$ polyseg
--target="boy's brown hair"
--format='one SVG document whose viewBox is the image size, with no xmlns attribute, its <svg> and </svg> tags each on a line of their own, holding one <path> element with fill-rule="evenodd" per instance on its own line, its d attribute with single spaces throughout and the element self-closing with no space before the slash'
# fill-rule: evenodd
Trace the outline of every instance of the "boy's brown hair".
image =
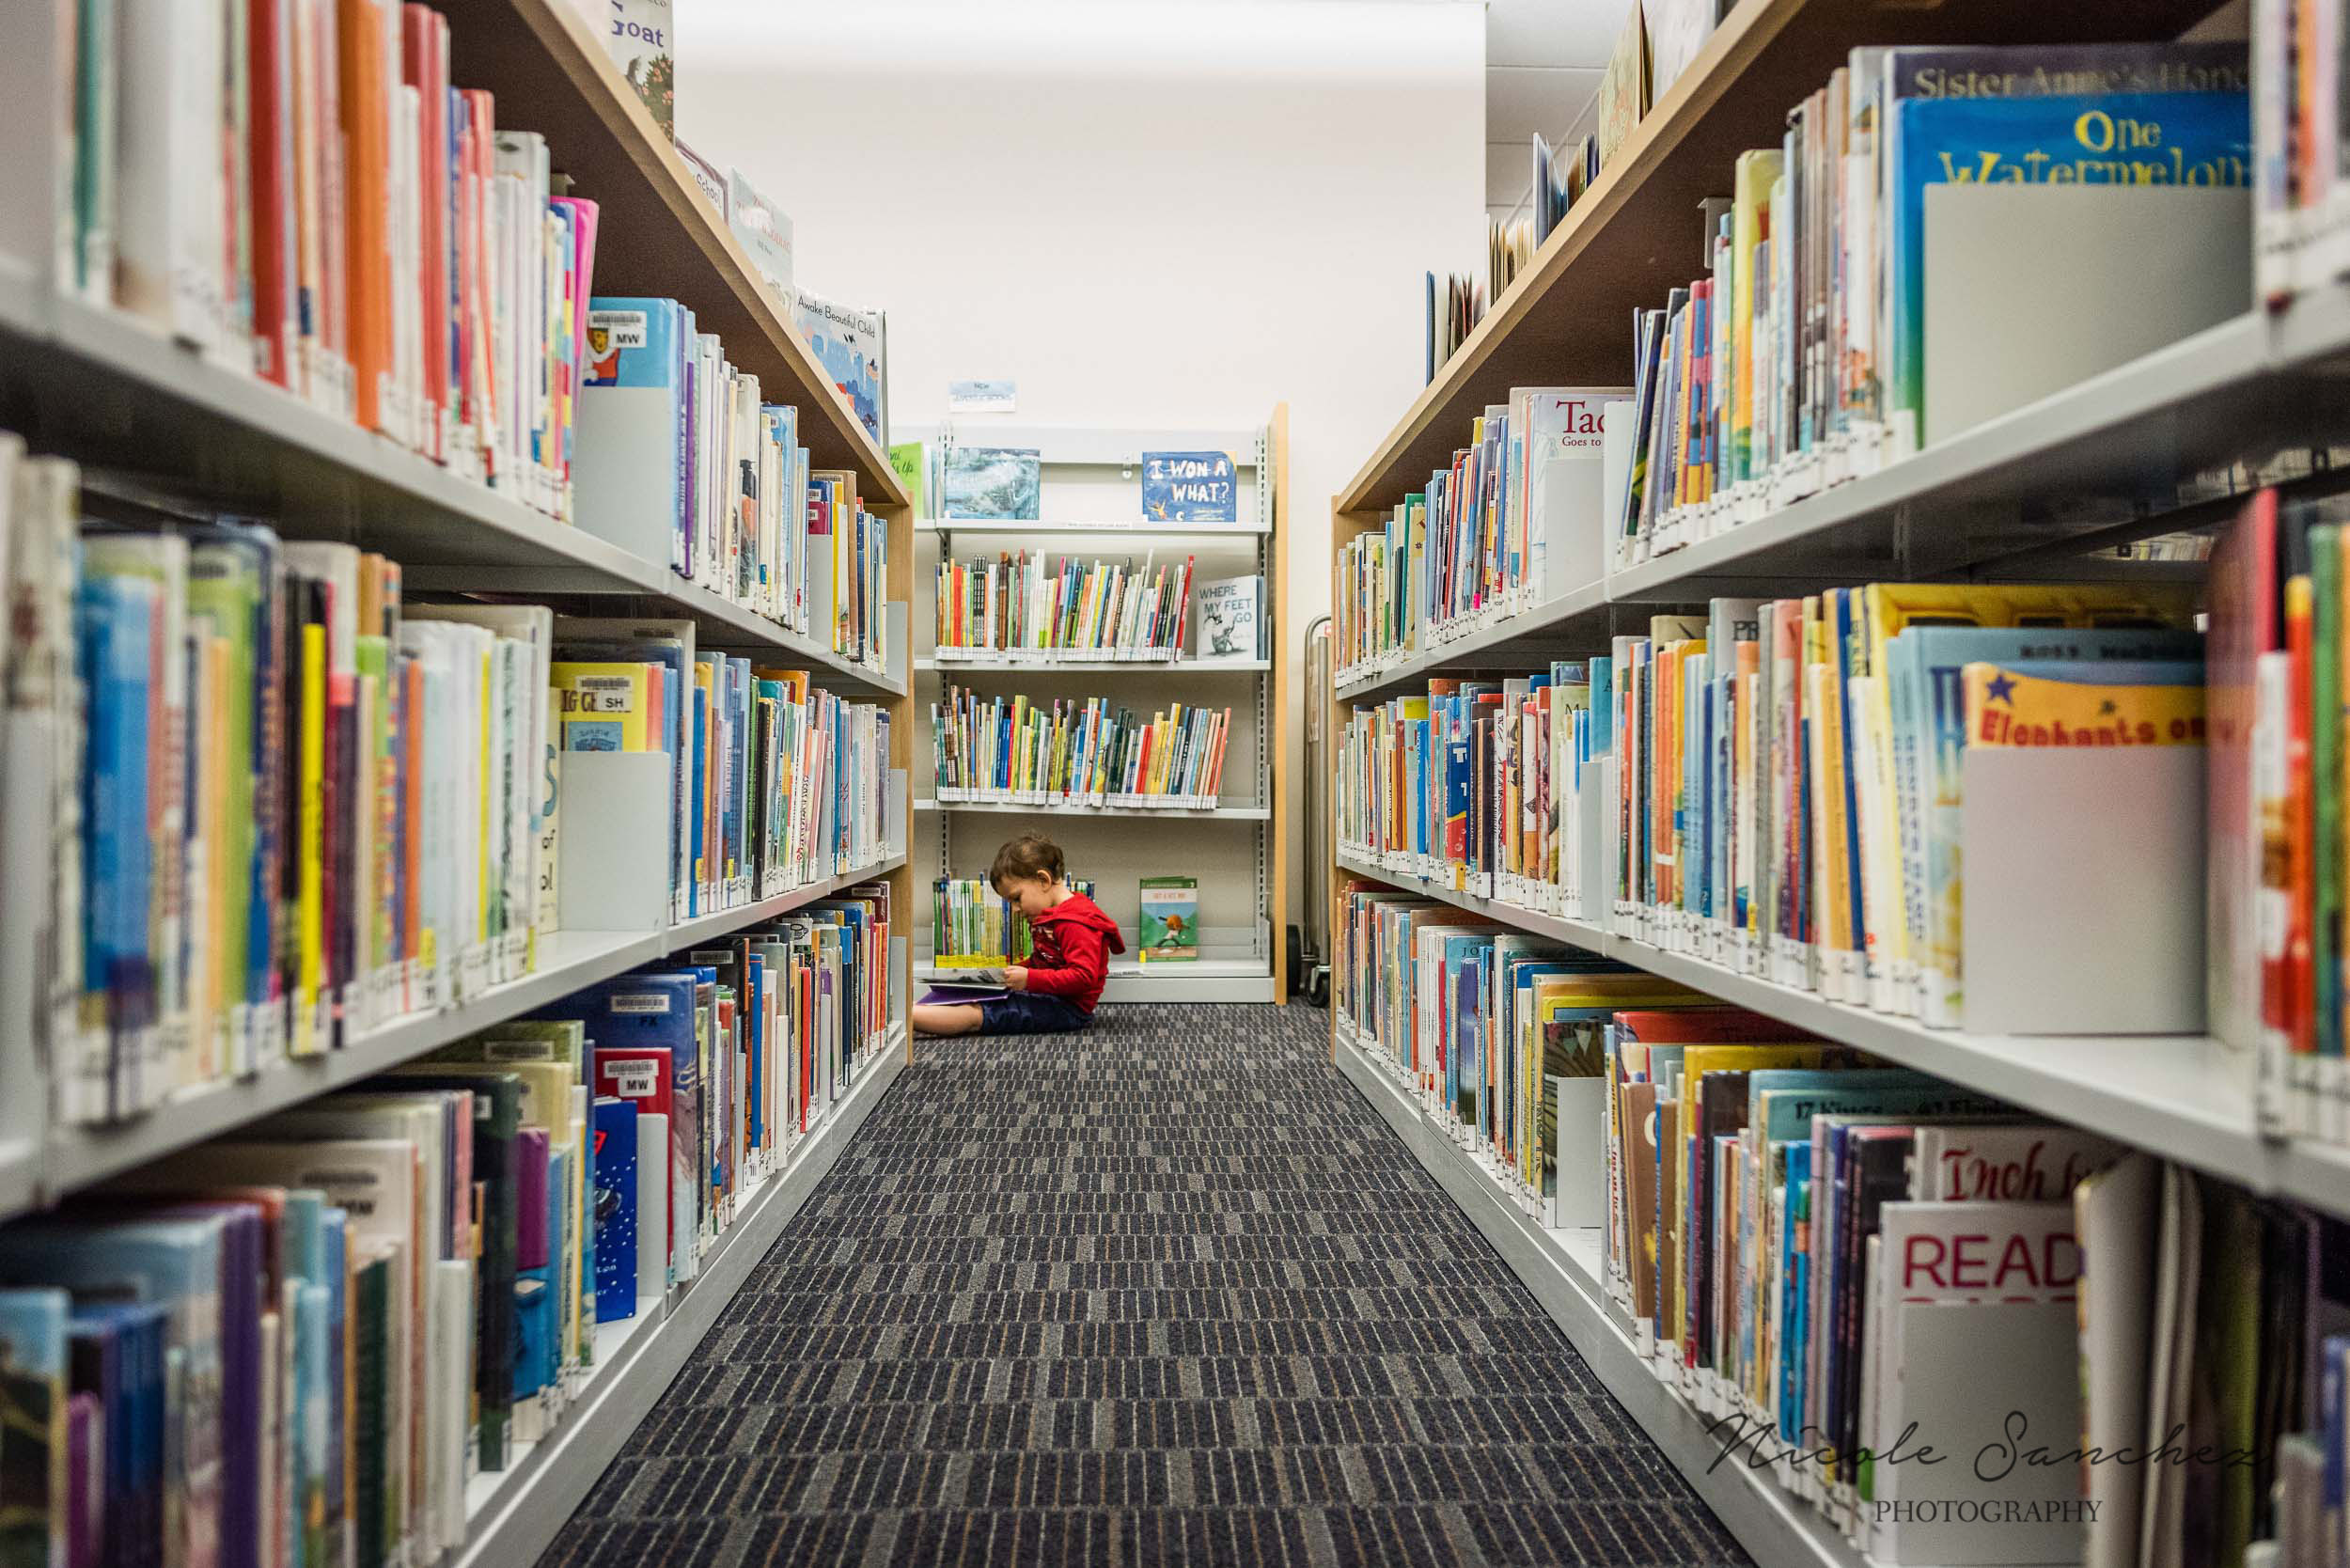
<svg viewBox="0 0 2350 1568">
<path fill-rule="evenodd" d="M 1061 851 L 1052 840 L 1040 834 L 1028 833 L 1002 845 L 995 855 L 989 872 L 989 886 L 999 891 L 1007 879 L 1041 877 L 1056 884 L 1064 877 L 1064 858 Z"/>
</svg>

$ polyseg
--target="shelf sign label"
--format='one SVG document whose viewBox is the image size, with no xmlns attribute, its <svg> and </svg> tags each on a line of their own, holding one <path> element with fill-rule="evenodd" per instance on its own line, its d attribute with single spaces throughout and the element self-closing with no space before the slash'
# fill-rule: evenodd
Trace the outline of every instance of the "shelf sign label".
<svg viewBox="0 0 2350 1568">
<path fill-rule="evenodd" d="M 1230 453 L 1219 451 L 1194 452 L 1146 452 L 1143 456 L 1142 496 L 1144 517 L 1152 521 L 1194 523 L 1236 523 L 1235 464 Z"/>
<path fill-rule="evenodd" d="M 948 388 L 948 410 L 957 413 L 1010 413 L 1016 410 L 1016 383 L 1011 379 L 950 381 Z"/>
</svg>

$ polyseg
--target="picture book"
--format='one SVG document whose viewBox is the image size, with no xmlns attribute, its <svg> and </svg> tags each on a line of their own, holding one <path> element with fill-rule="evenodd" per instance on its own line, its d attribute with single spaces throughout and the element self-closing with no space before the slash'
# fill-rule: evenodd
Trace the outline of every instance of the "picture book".
<svg viewBox="0 0 2350 1568">
<path fill-rule="evenodd" d="M 1196 646 L 1200 657 L 1248 659 L 1263 657 L 1264 620 L 1262 602 L 1263 578 L 1255 575 L 1202 583 L 1199 591 L 1200 628 Z"/>
<path fill-rule="evenodd" d="M 642 102 L 665 138 L 675 137 L 675 71 L 676 48 L 672 0 L 610 0 L 601 10 L 606 50 L 632 89 Z"/>
<path fill-rule="evenodd" d="M 942 518 L 964 520 L 1027 520 L 1041 517 L 1041 465 L 1039 449 L 949 446 L 944 449 L 938 512 Z"/>
<path fill-rule="evenodd" d="M 1139 886 L 1140 942 L 1137 954 L 1144 963 L 1197 959 L 1198 948 L 1198 880 L 1187 875 L 1142 878 Z"/>
<path fill-rule="evenodd" d="M 883 312 L 843 306 L 803 290 L 796 294 L 795 322 L 836 386 L 849 400 L 860 422 L 877 444 L 887 446 L 885 317 Z"/>
<path fill-rule="evenodd" d="M 1237 493 L 1233 457 L 1226 451 L 1144 452 L 1141 477 L 1142 516 L 1152 521 L 1195 523 L 1231 523 L 1237 520 Z"/>
<path fill-rule="evenodd" d="M 795 299 L 792 282 L 792 229 L 790 217 L 757 190 L 740 168 L 728 169 L 726 214 L 729 227 L 744 246 L 757 271 L 784 301 Z"/>
</svg>

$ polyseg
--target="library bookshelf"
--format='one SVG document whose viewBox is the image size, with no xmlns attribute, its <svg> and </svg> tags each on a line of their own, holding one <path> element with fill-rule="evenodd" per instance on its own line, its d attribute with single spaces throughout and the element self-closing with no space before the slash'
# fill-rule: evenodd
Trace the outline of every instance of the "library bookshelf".
<svg viewBox="0 0 2350 1568">
<path fill-rule="evenodd" d="M 886 843 L 874 860 L 727 910 L 627 929 L 566 929 L 541 935 L 534 969 L 348 1038 L 337 1049 L 272 1066 L 107 1125 L 52 1124 L 44 1065 L 26 1057 L 0 1112 L 0 1219 L 30 1213 L 195 1145 L 536 1010 L 582 988 L 870 882 L 885 881 L 902 920 L 915 909 L 908 858 L 913 702 L 905 609 L 912 594 L 913 509 L 884 454 L 816 359 L 783 302 L 764 283 L 605 53 L 592 23 L 572 0 L 436 0 L 449 25 L 452 82 L 494 89 L 501 121 L 544 133 L 557 167 L 602 208 L 595 291 L 678 299 L 775 401 L 796 405 L 812 468 L 850 472 L 865 508 L 886 524 L 888 629 L 880 666 L 847 658 L 634 553 L 547 515 L 246 373 L 201 357 L 142 321 L 50 290 L 0 260 L 0 427 L 30 432 L 35 449 L 269 516 L 282 538 L 352 543 L 395 561 L 411 594 L 546 604 L 569 613 L 691 619 L 700 645 L 809 670 L 815 684 L 884 706 L 892 720 Z M 471 1565 L 530 1560 L 540 1554 L 914 1056 L 907 1016 L 913 943 L 901 933 L 888 956 L 888 1032 L 822 1121 L 738 1196 L 736 1216 L 690 1281 L 640 1300 L 637 1316 L 599 1328 L 592 1370 L 558 1424 L 466 1490 L 467 1535 L 446 1560 Z"/>
<path fill-rule="evenodd" d="M 917 519 L 916 535 L 937 539 L 941 559 L 966 535 L 987 551 L 1030 548 L 1053 557 L 1197 557 L 1195 583 L 1250 572 L 1260 575 L 1273 658 L 1186 655 L 1177 659 L 1097 659 L 1016 651 L 939 653 L 932 630 L 917 631 L 913 670 L 926 696 L 956 683 L 990 693 L 1111 698 L 1143 710 L 1167 700 L 1234 706 L 1235 761 L 1214 806 L 944 799 L 926 782 L 914 808 L 935 822 L 936 875 L 973 874 L 1015 815 L 1065 837 L 1073 876 L 1096 880 L 1104 905 L 1132 933 L 1122 902 L 1133 876 L 1199 868 L 1202 925 L 1197 959 L 1143 964 L 1131 956 L 1112 959 L 1104 1001 L 1271 1002 L 1287 995 L 1287 949 L 1282 940 L 1291 825 L 1287 751 L 1279 737 L 1291 680 L 1278 652 L 1287 615 L 1288 405 L 1280 404 L 1264 426 L 1231 430 L 1019 427 L 975 419 L 960 429 L 913 431 L 926 440 L 1038 450 L 1042 485 L 1041 518 L 1014 520 Z M 1139 518 L 1133 493 L 1143 452 L 1217 449 L 1233 453 L 1244 504 L 1232 524 L 1157 524 Z M 933 939 L 923 927 L 916 980 L 950 980 L 954 971 L 932 964 Z M 925 629 L 938 624 L 931 594 L 916 613 Z M 958 836 L 957 819 L 977 819 Z M 1160 860 L 1164 845 L 1181 857 Z"/>
<path fill-rule="evenodd" d="M 2251 308 L 1856 478 L 1625 567 L 1607 557 L 1597 578 L 1519 612 L 1452 626 L 1412 656 L 1335 672 L 1324 699 L 1334 738 L 1356 707 L 1425 688 L 1429 676 L 1519 677 L 1553 659 L 1606 654 L 1614 635 L 1646 636 L 1653 613 L 1702 608 L 1710 596 L 1785 597 L 1872 581 L 2201 583 L 2201 561 L 2123 559 L 2110 547 L 2226 521 L 2264 481 L 2289 496 L 2340 491 L 2321 454 L 2342 436 L 2341 376 L 2350 364 L 2350 291 L 2308 290 L 2276 311 Z M 1334 594 L 1345 590 L 1334 556 L 1451 463 L 1473 420 L 1518 386 L 1631 386 L 1635 347 L 1622 324 L 1702 272 L 1698 203 L 1725 191 L 1739 150 L 1778 145 L 1784 110 L 1818 88 L 1856 45 L 1956 42 L 2016 44 L 2175 38 L 2214 9 L 2208 3 L 1888 9 L 1776 0 L 1734 7 L 1522 272 L 1333 499 Z M 2350 1214 L 2350 1150 L 2264 1126 L 2251 1056 L 2205 1034 L 2010 1036 L 1941 1028 L 1768 980 L 1618 930 L 1613 889 L 1602 886 L 1571 914 L 1485 897 L 1369 846 L 1340 841 L 1335 821 L 1328 845 L 1334 919 L 1348 881 L 1367 881 L 1471 911 L 1499 925 L 1599 953 L 1791 1026 L 2267 1194 L 2335 1215 Z M 1757 1560 L 1853 1568 L 1866 1560 L 1840 1532 L 1769 1479 L 1721 1464 L 1710 1419 L 1651 1358 L 1603 1272 L 1601 1231 L 1546 1229 L 1477 1150 L 1459 1141 L 1395 1076 L 1392 1058 L 1332 1007 L 1331 1058 L 1531 1289 L 1601 1378 Z"/>
</svg>

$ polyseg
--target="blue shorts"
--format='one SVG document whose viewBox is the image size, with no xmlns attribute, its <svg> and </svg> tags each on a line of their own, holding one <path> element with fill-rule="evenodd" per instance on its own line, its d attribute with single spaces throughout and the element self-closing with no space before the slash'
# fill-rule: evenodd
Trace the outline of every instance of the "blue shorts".
<svg viewBox="0 0 2350 1568">
<path fill-rule="evenodd" d="M 1060 996 L 1037 993 L 1009 993 L 1003 996 L 977 1003 L 982 1011 L 981 1033 L 999 1034 L 1066 1032 L 1087 1027 L 1090 1015 Z"/>
</svg>

